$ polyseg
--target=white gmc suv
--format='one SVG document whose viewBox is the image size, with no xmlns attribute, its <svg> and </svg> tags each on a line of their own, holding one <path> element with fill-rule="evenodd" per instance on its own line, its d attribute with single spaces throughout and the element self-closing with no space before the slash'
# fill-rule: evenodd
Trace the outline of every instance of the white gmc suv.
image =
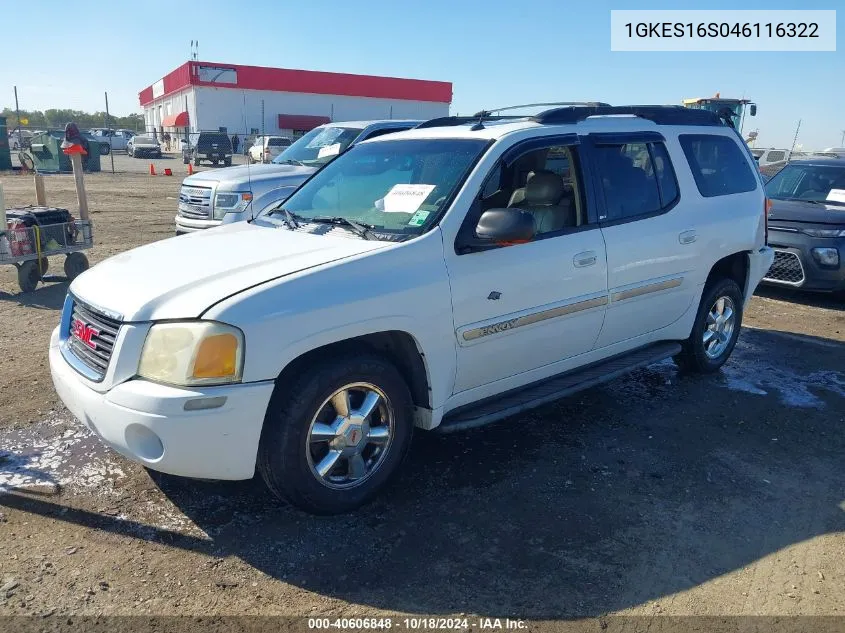
<svg viewBox="0 0 845 633">
<path fill-rule="evenodd" d="M 409 447 L 413 428 L 448 432 L 483 425 L 618 376 L 631 369 L 671 357 L 686 371 L 714 372 L 728 359 L 739 335 L 743 309 L 774 258 L 766 243 L 766 200 L 754 160 L 737 132 L 711 113 L 668 106 L 577 105 L 555 108 L 534 116 L 447 118 L 356 145 L 316 174 L 284 202 L 253 220 L 154 243 L 116 256 L 83 273 L 72 284 L 48 353 L 56 390 L 71 412 L 113 449 L 154 470 L 196 478 L 247 479 L 258 470 L 274 493 L 315 514 L 347 511 L 371 499 L 395 475 Z"/>
</svg>

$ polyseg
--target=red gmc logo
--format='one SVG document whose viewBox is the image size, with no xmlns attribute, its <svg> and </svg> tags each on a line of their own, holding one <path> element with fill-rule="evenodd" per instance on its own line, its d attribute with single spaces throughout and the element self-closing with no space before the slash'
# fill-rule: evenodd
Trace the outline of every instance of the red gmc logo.
<svg viewBox="0 0 845 633">
<path fill-rule="evenodd" d="M 97 336 L 101 333 L 99 330 L 77 319 L 73 319 L 71 323 L 71 335 L 75 337 L 92 349 L 97 349 L 97 344 L 91 340 L 93 336 Z"/>
</svg>

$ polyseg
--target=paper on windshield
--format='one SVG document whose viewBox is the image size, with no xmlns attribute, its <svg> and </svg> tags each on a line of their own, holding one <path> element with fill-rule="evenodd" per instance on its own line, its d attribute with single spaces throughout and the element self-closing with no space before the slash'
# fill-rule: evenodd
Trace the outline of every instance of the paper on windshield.
<svg viewBox="0 0 845 633">
<path fill-rule="evenodd" d="M 434 189 L 436 185 L 420 184 L 398 184 L 393 186 L 383 199 L 383 211 L 389 213 L 393 212 L 402 213 L 415 213 Z"/>
<path fill-rule="evenodd" d="M 343 132 L 343 128 L 331 127 L 323 130 L 310 141 L 306 147 L 310 149 L 325 147 L 332 144 Z"/>
<path fill-rule="evenodd" d="M 831 189 L 828 194 L 826 199 L 832 201 L 845 203 L 845 189 Z"/>
<path fill-rule="evenodd" d="M 323 158 L 323 157 L 336 155 L 340 152 L 341 148 L 340 142 L 335 144 L 329 145 L 321 147 L 318 152 L 318 158 Z"/>
</svg>

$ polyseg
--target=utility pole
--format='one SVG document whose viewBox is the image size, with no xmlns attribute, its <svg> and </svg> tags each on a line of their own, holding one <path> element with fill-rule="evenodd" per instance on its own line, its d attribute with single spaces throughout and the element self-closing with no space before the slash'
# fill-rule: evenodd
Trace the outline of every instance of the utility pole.
<svg viewBox="0 0 845 633">
<path fill-rule="evenodd" d="M 20 144 L 23 145 L 22 134 L 21 136 L 20 117 L 17 88 L 18 87 L 14 86 L 15 108 L 16 112 L 17 124 L 17 130 Z M 20 148 L 23 149 L 23 147 Z"/>
<path fill-rule="evenodd" d="M 790 152 L 794 150 L 800 128 L 801 123 L 801 119 L 799 119 L 796 129 L 795 134 L 792 145 Z"/>
</svg>

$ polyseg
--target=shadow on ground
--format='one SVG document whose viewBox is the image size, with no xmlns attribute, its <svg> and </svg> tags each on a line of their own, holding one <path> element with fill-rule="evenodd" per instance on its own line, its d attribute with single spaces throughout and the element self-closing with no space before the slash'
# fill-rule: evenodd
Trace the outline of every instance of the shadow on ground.
<svg viewBox="0 0 845 633">
<path fill-rule="evenodd" d="M 828 293 L 802 291 L 778 286 L 760 285 L 755 291 L 755 295 L 763 297 L 801 304 L 808 306 L 840 311 L 845 311 L 845 297 Z"/>
<path fill-rule="evenodd" d="M 46 282 L 40 284 L 33 292 L 12 294 L 0 291 L 0 301 L 13 302 L 25 306 L 48 310 L 61 310 L 68 290 L 68 284 L 65 277 L 52 276 L 48 271 Z"/>
<path fill-rule="evenodd" d="M 684 376 L 664 362 L 622 379 L 484 429 L 443 437 L 418 433 L 402 476 L 395 486 L 372 505 L 352 515 L 319 519 L 276 504 L 258 482 L 214 483 L 155 476 L 164 494 L 209 536 L 209 541 L 15 494 L 0 499 L 0 503 L 77 524 L 218 556 L 234 555 L 268 575 L 306 590 L 373 607 L 428 614 L 466 612 L 533 618 L 557 618 L 599 615 L 682 591 L 741 568 L 783 548 L 823 534 L 845 530 L 842 477 L 845 460 L 842 396 L 814 383 L 807 387 L 818 400 L 789 406 L 780 391 L 765 381 L 772 368 L 792 372 L 792 383 L 819 372 L 837 373 L 845 360 L 845 346 L 820 347 L 813 341 L 792 341 L 788 346 L 774 333 L 746 330 L 736 351 L 734 375 Z"/>
</svg>

